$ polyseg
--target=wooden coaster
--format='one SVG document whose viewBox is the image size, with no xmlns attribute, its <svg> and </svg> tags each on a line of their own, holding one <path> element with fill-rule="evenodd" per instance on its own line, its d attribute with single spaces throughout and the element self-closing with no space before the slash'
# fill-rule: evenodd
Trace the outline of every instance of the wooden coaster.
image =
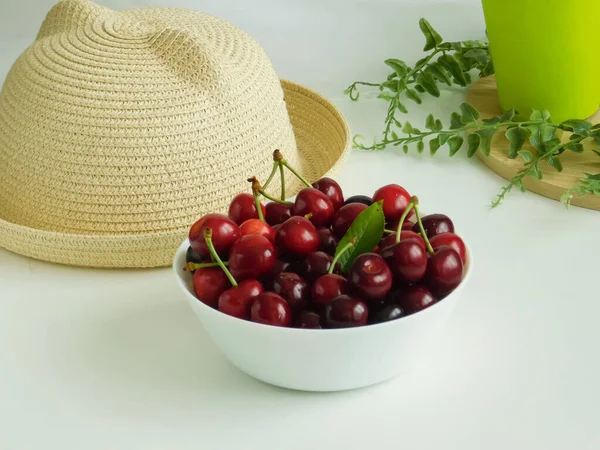
<svg viewBox="0 0 600 450">
<path fill-rule="evenodd" d="M 558 172 L 545 162 L 539 163 L 544 175 L 542 180 L 532 177 L 526 177 L 523 183 L 528 190 L 552 199 L 559 200 L 565 190 L 574 187 L 576 183 L 588 173 L 600 173 L 600 158 L 590 150 L 593 146 L 591 140 L 585 140 L 584 145 L 585 151 L 580 154 L 567 151 L 560 156 L 560 160 L 563 166 L 563 172 Z M 508 157 L 509 142 L 503 133 L 497 133 L 492 142 L 491 153 L 489 158 L 477 152 L 480 159 L 492 170 L 504 178 L 510 180 L 523 165 L 522 158 L 512 159 Z M 482 118 L 497 116 L 502 114 L 499 103 L 495 77 L 489 76 L 478 80 L 471 88 L 467 96 L 467 102 L 479 110 Z M 600 197 L 593 194 L 571 200 L 573 205 L 596 210 L 600 210 Z M 600 111 L 587 120 L 595 123 L 600 123 Z M 564 133 L 562 140 L 568 140 L 570 133 Z M 526 145 L 524 148 L 532 149 Z"/>
</svg>

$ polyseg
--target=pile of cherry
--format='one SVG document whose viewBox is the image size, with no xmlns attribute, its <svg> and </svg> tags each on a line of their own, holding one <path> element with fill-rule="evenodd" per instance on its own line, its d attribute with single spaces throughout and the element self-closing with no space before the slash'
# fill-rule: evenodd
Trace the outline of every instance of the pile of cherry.
<svg viewBox="0 0 600 450">
<path fill-rule="evenodd" d="M 186 270 L 193 272 L 193 288 L 198 299 L 221 312 L 238 318 L 275 326 L 306 328 L 337 328 L 361 326 L 393 320 L 418 312 L 440 301 L 462 282 L 466 253 L 464 242 L 454 232 L 454 226 L 450 218 L 442 214 L 419 216 L 416 199 L 400 186 L 395 184 L 386 185 L 377 190 L 372 197 L 356 196 L 345 199 L 339 185 L 331 178 L 322 178 L 299 192 L 292 204 L 267 196 L 272 201 L 264 205 L 259 201 L 260 185 L 254 187 L 253 194 L 243 193 L 232 199 L 228 214 L 207 214 L 190 228 Z M 386 224 L 383 238 L 373 250 L 356 256 L 346 273 L 342 273 L 337 259 L 345 249 L 338 249 L 338 244 L 359 214 L 374 202 L 382 201 Z"/>
</svg>

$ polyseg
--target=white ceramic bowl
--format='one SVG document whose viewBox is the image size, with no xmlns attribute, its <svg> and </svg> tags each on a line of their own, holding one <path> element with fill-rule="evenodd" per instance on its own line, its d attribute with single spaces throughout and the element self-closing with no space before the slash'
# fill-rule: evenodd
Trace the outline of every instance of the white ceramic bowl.
<svg viewBox="0 0 600 450">
<path fill-rule="evenodd" d="M 286 388 L 309 391 L 334 391 L 358 388 L 378 383 L 396 376 L 410 368 L 416 360 L 426 352 L 429 345 L 437 339 L 469 279 L 472 268 L 472 257 L 467 247 L 467 263 L 463 281 L 450 295 L 427 309 L 400 319 L 379 324 L 353 328 L 316 330 L 285 328 L 258 324 L 229 316 L 204 304 L 193 295 L 192 275 L 184 270 L 186 251 L 190 243 L 186 240 L 178 250 L 174 260 L 173 269 L 184 296 L 215 344 L 229 361 L 245 373 L 264 382 Z"/>
</svg>

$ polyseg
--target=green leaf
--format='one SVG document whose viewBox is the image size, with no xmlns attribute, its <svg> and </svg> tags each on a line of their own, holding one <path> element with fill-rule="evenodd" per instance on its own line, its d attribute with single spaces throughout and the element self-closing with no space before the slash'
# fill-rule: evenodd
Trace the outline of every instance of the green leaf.
<svg viewBox="0 0 600 450">
<path fill-rule="evenodd" d="M 416 62 L 413 70 L 416 71 L 420 70 L 423 68 L 427 61 L 427 57 L 424 57 Z"/>
<path fill-rule="evenodd" d="M 544 179 L 543 178 L 543 175 L 538 165 L 534 165 L 532 166 L 531 175 L 533 176 L 540 180 Z"/>
<path fill-rule="evenodd" d="M 417 143 L 417 150 L 419 154 L 422 154 L 424 150 L 425 146 L 424 142 L 422 140 Z"/>
<path fill-rule="evenodd" d="M 418 83 L 431 95 L 435 97 L 440 97 L 440 91 L 434 78 L 429 72 L 425 72 L 420 74 L 417 78 Z"/>
<path fill-rule="evenodd" d="M 440 56 L 438 60 L 439 63 L 450 72 L 456 83 L 463 87 L 467 87 L 467 82 L 464 75 L 462 68 L 459 63 L 455 58 L 448 54 L 443 54 L 445 55 Z"/>
<path fill-rule="evenodd" d="M 531 114 L 530 116 L 530 120 L 535 121 L 541 121 L 550 122 L 551 118 L 549 111 L 545 110 L 536 110 L 534 109 Z"/>
<path fill-rule="evenodd" d="M 467 156 L 470 158 L 475 154 L 478 149 L 480 145 L 481 140 L 480 135 L 472 133 L 473 134 L 469 134 L 467 138 L 468 146 Z"/>
<path fill-rule="evenodd" d="M 433 156 L 441 146 L 440 143 L 439 137 L 438 137 L 431 139 L 429 142 L 430 154 Z"/>
<path fill-rule="evenodd" d="M 568 150 L 572 151 L 576 153 L 583 153 L 584 149 L 582 144 L 580 143 L 570 142 L 572 143 L 569 143 L 564 147 Z M 600 157 L 600 152 L 599 155 Z"/>
<path fill-rule="evenodd" d="M 482 77 L 486 77 L 491 75 L 495 73 L 495 69 L 493 64 L 493 60 L 491 58 L 481 71 L 481 75 Z"/>
<path fill-rule="evenodd" d="M 592 123 L 588 121 L 584 120 L 568 120 L 561 123 L 561 125 L 567 128 L 574 133 L 580 135 L 587 136 L 592 129 Z"/>
<path fill-rule="evenodd" d="M 407 65 L 404 61 L 398 59 L 392 58 L 384 60 L 385 64 L 389 66 L 397 73 L 399 77 L 404 77 L 408 73 L 409 69 Z"/>
<path fill-rule="evenodd" d="M 392 130 L 391 132 L 392 138 L 392 139 L 396 140 L 400 139 L 399 138 L 396 132 Z"/>
<path fill-rule="evenodd" d="M 548 159 L 548 164 L 559 172 L 562 172 L 563 168 L 563 167 L 558 157 L 552 156 L 551 155 Z"/>
<path fill-rule="evenodd" d="M 438 44 L 442 43 L 443 39 L 435 30 L 425 18 L 421 18 L 419 22 L 419 26 L 422 32 L 426 39 L 426 43 L 423 50 L 428 51 L 434 49 Z"/>
<path fill-rule="evenodd" d="M 426 119 L 426 123 L 425 124 L 426 128 L 432 131 L 435 131 L 435 119 L 433 115 L 434 114 L 429 114 Z"/>
<path fill-rule="evenodd" d="M 514 107 L 510 109 L 505 111 L 499 119 L 503 122 L 512 122 L 517 113 L 517 112 Z"/>
<path fill-rule="evenodd" d="M 595 149 L 591 150 L 598 156 L 600 157 L 600 151 L 594 150 Z"/>
<path fill-rule="evenodd" d="M 451 122 L 450 129 L 453 130 L 461 128 L 465 125 L 462 121 L 462 116 L 455 112 L 454 111 L 451 115 Z"/>
<path fill-rule="evenodd" d="M 415 85 L 415 90 L 420 93 L 425 93 L 426 91 L 426 90 L 422 85 L 418 84 Z"/>
<path fill-rule="evenodd" d="M 420 96 L 415 90 L 408 88 L 406 90 L 406 96 L 411 100 L 412 100 L 418 104 L 422 104 L 422 100 Z"/>
<path fill-rule="evenodd" d="M 406 107 L 402 102 L 398 101 L 397 103 L 397 107 L 402 113 L 406 114 L 408 113 L 408 109 Z"/>
<path fill-rule="evenodd" d="M 395 93 L 398 92 L 398 81 L 396 80 L 389 80 L 391 81 L 386 81 L 381 84 L 381 87 L 388 89 L 393 92 Z"/>
<path fill-rule="evenodd" d="M 452 48 L 452 43 L 448 42 L 444 42 L 444 43 L 438 45 L 438 49 L 447 50 L 453 49 Z"/>
<path fill-rule="evenodd" d="M 527 164 L 533 160 L 533 154 L 528 150 L 520 150 L 519 152 L 518 150 L 518 155 L 520 155 Z"/>
<path fill-rule="evenodd" d="M 510 142 L 509 153 L 509 157 L 512 159 L 516 158 L 519 150 L 521 150 L 524 144 L 530 136 L 531 132 L 529 129 L 516 126 L 507 129 L 505 133 Z"/>
<path fill-rule="evenodd" d="M 482 123 L 486 125 L 494 125 L 499 123 L 502 121 L 500 117 L 496 116 L 493 117 L 485 119 L 482 119 Z"/>
<path fill-rule="evenodd" d="M 478 130 L 474 133 L 480 136 L 480 148 L 482 152 L 485 156 L 489 156 L 491 151 L 491 145 L 492 139 L 494 135 L 497 131 L 497 129 L 484 129 L 482 130 Z"/>
<path fill-rule="evenodd" d="M 413 133 L 414 129 L 409 121 L 406 121 L 403 126 L 402 131 L 405 134 L 409 134 Z"/>
<path fill-rule="evenodd" d="M 477 62 L 483 65 L 487 64 L 488 60 L 490 59 L 490 55 L 489 52 L 483 49 L 477 48 L 478 49 L 473 49 L 468 51 L 463 54 L 467 58 L 471 58 L 477 60 Z"/>
<path fill-rule="evenodd" d="M 462 113 L 462 121 L 464 124 L 468 124 L 477 122 L 480 117 L 480 115 L 476 108 L 471 105 L 467 103 L 463 103 L 459 106 Z"/>
<path fill-rule="evenodd" d="M 408 154 L 409 150 L 409 146 L 406 144 L 404 144 L 402 148 L 404 153 L 407 154 Z"/>
<path fill-rule="evenodd" d="M 443 128 L 443 124 L 441 120 L 440 119 L 436 119 L 435 123 L 435 127 L 434 130 L 437 131 L 441 131 Z"/>
<path fill-rule="evenodd" d="M 445 145 L 448 140 L 451 136 L 451 134 L 447 133 L 442 133 L 444 134 L 439 134 L 438 139 L 439 137 L 440 144 L 441 146 Z"/>
<path fill-rule="evenodd" d="M 449 149 L 449 154 L 450 156 L 454 156 L 462 146 L 464 142 L 464 139 L 460 136 L 456 135 L 449 138 L 448 143 Z"/>
<path fill-rule="evenodd" d="M 488 45 L 485 41 L 481 40 L 466 40 L 461 42 L 462 45 L 466 48 L 485 47 Z"/>
<path fill-rule="evenodd" d="M 446 68 L 445 68 L 437 62 L 434 62 L 429 65 L 426 70 L 429 73 L 437 80 L 450 86 L 451 86 L 452 82 L 449 74 Z"/>
<path fill-rule="evenodd" d="M 378 244 L 382 237 L 385 223 L 385 218 L 383 212 L 383 200 L 372 204 L 358 215 L 344 236 L 339 242 L 336 248 L 336 254 L 354 239 L 354 245 L 340 255 L 338 262 L 342 268 L 342 272 L 346 273 L 350 268 L 355 259 L 361 254 L 369 252 Z"/>
<path fill-rule="evenodd" d="M 393 96 L 390 93 L 386 92 L 382 92 L 376 97 L 387 101 L 389 101 L 388 102 L 392 100 Z"/>
</svg>

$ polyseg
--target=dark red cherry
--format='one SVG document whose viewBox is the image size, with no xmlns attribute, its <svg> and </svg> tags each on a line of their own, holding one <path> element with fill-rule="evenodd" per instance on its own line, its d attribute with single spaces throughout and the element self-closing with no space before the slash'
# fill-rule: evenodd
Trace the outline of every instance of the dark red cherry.
<svg viewBox="0 0 600 450">
<path fill-rule="evenodd" d="M 244 222 L 250 219 L 258 218 L 258 214 L 253 195 L 246 193 L 241 193 L 234 197 L 230 204 L 228 213 L 230 218 L 237 224 L 240 225 Z M 266 211 L 265 207 L 261 202 L 261 208 L 264 215 Z"/>
<path fill-rule="evenodd" d="M 275 278 L 275 276 L 283 272 L 287 272 L 296 273 L 300 272 L 301 267 L 302 263 L 301 261 L 297 261 L 285 259 L 277 258 L 274 266 L 271 272 L 271 278 Z"/>
<path fill-rule="evenodd" d="M 206 257 L 210 254 L 204 238 L 204 231 L 207 227 L 212 229 L 212 241 L 215 249 L 220 256 L 226 256 L 233 244 L 241 235 L 238 225 L 228 217 L 224 215 L 217 213 L 205 215 L 190 227 L 189 237 L 190 245 L 196 253 L 202 257 Z"/>
<path fill-rule="evenodd" d="M 426 245 L 424 239 L 418 234 L 412 231 L 404 230 L 401 233 L 401 241 L 413 240 L 419 244 L 426 251 Z M 389 247 L 396 244 L 396 234 L 390 234 L 383 239 L 379 245 L 380 252 L 387 247 Z"/>
<path fill-rule="evenodd" d="M 349 293 L 349 284 L 347 279 L 340 275 L 336 274 L 326 274 L 316 280 L 312 287 L 312 301 L 315 307 L 320 311 L 335 298 Z"/>
<path fill-rule="evenodd" d="M 272 284 L 272 291 L 284 298 L 288 303 L 293 313 L 296 314 L 305 309 L 308 304 L 310 297 L 310 288 L 307 282 L 302 277 L 295 273 L 283 272 L 274 277 Z"/>
<path fill-rule="evenodd" d="M 319 227 L 317 230 L 319 235 L 320 241 L 320 245 L 319 250 L 320 250 L 333 256 L 335 253 L 338 243 L 338 239 L 330 228 L 326 227 Z"/>
<path fill-rule="evenodd" d="M 437 297 L 441 299 L 455 289 L 459 285 L 462 280 L 463 274 L 463 264 L 459 254 L 455 250 L 450 247 L 444 246 L 440 246 L 429 259 L 426 272 L 425 283 Z"/>
<path fill-rule="evenodd" d="M 333 257 L 324 252 L 319 251 L 313 252 L 307 255 L 303 261 L 301 268 L 301 273 L 308 281 L 312 283 L 321 276 L 327 274 L 331 266 L 333 259 Z M 339 273 L 339 265 L 336 271 L 335 272 Z"/>
<path fill-rule="evenodd" d="M 398 220 L 401 218 L 411 200 L 410 194 L 402 187 L 396 184 L 389 184 L 378 189 L 373 196 L 373 202 L 383 200 L 383 211 L 387 222 Z M 414 213 L 412 209 L 407 217 L 411 217 Z"/>
<path fill-rule="evenodd" d="M 407 219 L 405 219 L 402 226 L 402 230 L 413 230 L 413 227 L 415 222 L 413 222 Z M 399 223 L 399 219 L 387 223 L 386 225 L 386 229 L 391 230 L 397 230 Z"/>
<path fill-rule="evenodd" d="M 294 216 L 282 223 L 277 231 L 275 237 L 276 246 L 284 253 L 299 256 L 305 256 L 312 252 L 317 250 L 320 245 L 320 240 L 315 226 L 307 219 L 303 217 Z"/>
<path fill-rule="evenodd" d="M 344 205 L 346 205 L 352 203 L 360 203 L 369 206 L 373 203 L 372 198 L 364 195 L 356 195 L 350 197 L 345 200 Z"/>
<path fill-rule="evenodd" d="M 348 279 L 352 289 L 362 298 L 368 301 L 375 302 L 381 301 L 389 292 L 392 287 L 393 279 L 392 272 L 384 260 L 379 254 L 373 253 L 366 253 L 357 257 L 351 266 L 348 275 Z"/>
<path fill-rule="evenodd" d="M 297 195 L 292 210 L 292 215 L 306 217 L 316 226 L 329 226 L 335 212 L 334 207 L 330 199 L 322 192 L 314 188 L 303 188 Z"/>
<path fill-rule="evenodd" d="M 186 252 L 186 263 L 200 263 L 205 262 L 211 258 L 204 258 L 196 253 L 191 246 L 188 248 Z"/>
<path fill-rule="evenodd" d="M 325 308 L 324 314 L 325 318 L 325 323 L 328 328 L 342 328 L 362 326 L 366 325 L 368 321 L 368 308 L 367 304 L 358 298 L 345 295 L 341 295 L 329 303 Z"/>
<path fill-rule="evenodd" d="M 342 189 L 336 181 L 328 177 L 324 177 L 313 183 L 312 186 L 320 191 L 326 195 L 331 201 L 333 205 L 335 212 L 343 206 L 344 201 Z"/>
<path fill-rule="evenodd" d="M 394 245 L 387 247 L 381 251 L 381 255 L 389 266 L 396 280 L 411 283 L 421 280 L 426 272 L 428 261 L 426 250 L 415 240 L 406 240 Z"/>
<path fill-rule="evenodd" d="M 450 218 L 443 214 L 431 214 L 426 216 L 422 217 L 422 223 L 427 236 L 431 238 L 436 235 L 447 232 L 454 233 L 454 226 Z M 413 231 L 420 233 L 420 228 L 417 222 L 413 227 Z"/>
<path fill-rule="evenodd" d="M 397 304 L 404 310 L 406 314 L 410 314 L 418 312 L 434 304 L 438 301 L 430 290 L 426 287 L 420 284 L 416 284 L 404 287 L 403 287 L 396 291 L 390 295 L 390 300 L 393 304 Z"/>
<path fill-rule="evenodd" d="M 294 325 L 295 328 L 314 329 L 322 329 L 321 318 L 318 314 L 313 312 L 307 311 L 302 311 L 295 322 Z"/>
<path fill-rule="evenodd" d="M 272 242 L 263 236 L 259 235 L 248 235 L 242 237 L 234 243 L 229 254 L 229 262 L 228 269 L 236 280 L 253 279 L 257 279 L 271 272 L 275 265 L 276 259 L 275 249 Z"/>
<path fill-rule="evenodd" d="M 273 242 L 275 234 L 272 227 L 265 222 L 258 219 L 249 219 L 240 225 L 240 231 L 242 236 L 251 235 L 261 235 Z"/>
<path fill-rule="evenodd" d="M 394 304 L 386 304 L 375 313 L 373 320 L 374 323 L 381 323 L 394 320 L 403 317 L 405 313 L 402 307 L 398 305 Z"/>
<path fill-rule="evenodd" d="M 216 309 L 218 306 L 218 299 L 223 292 L 231 287 L 231 284 L 225 272 L 219 267 L 210 267 L 206 268 L 199 268 L 194 272 L 193 281 L 193 286 L 196 297 L 201 301 L 211 307 Z"/>
<path fill-rule="evenodd" d="M 224 313 L 241 319 L 249 319 L 250 315 L 250 304 L 255 297 L 264 292 L 264 289 L 261 283 L 256 280 L 243 280 L 237 287 L 233 287 L 223 292 L 218 299 L 218 310 Z"/>
<path fill-rule="evenodd" d="M 254 322 L 273 326 L 288 327 L 291 325 L 292 317 L 292 313 L 289 305 L 282 297 L 272 292 L 264 292 L 256 297 L 252 302 L 250 309 L 250 320 Z"/>
<path fill-rule="evenodd" d="M 280 224 L 284 222 L 291 217 L 291 206 L 284 205 L 276 202 L 271 202 L 266 204 L 266 210 L 265 219 L 269 225 L 274 226 Z"/>
<path fill-rule="evenodd" d="M 462 239 L 457 235 L 453 233 L 449 232 L 443 232 L 445 233 L 438 234 L 430 238 L 430 242 L 433 249 L 435 250 L 443 246 L 448 246 L 452 248 L 459 253 L 459 255 L 464 265 L 466 262 L 467 257 L 466 254 L 466 247 Z"/>
<path fill-rule="evenodd" d="M 340 208 L 334 215 L 332 223 L 332 229 L 335 235 L 340 239 L 344 236 L 358 215 L 368 207 L 364 204 L 360 203 L 349 203 Z"/>
</svg>

